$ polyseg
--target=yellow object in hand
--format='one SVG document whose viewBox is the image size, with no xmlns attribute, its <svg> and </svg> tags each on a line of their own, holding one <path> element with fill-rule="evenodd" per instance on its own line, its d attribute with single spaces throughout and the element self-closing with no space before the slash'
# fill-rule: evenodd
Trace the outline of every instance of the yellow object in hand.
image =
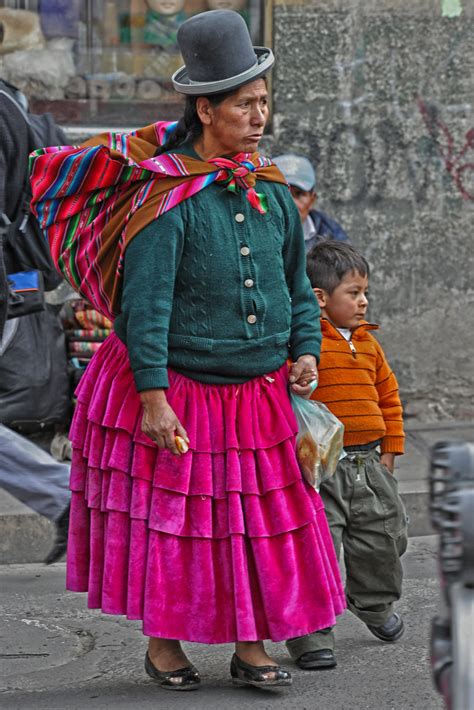
<svg viewBox="0 0 474 710">
<path fill-rule="evenodd" d="M 189 449 L 188 443 L 186 442 L 184 438 L 176 434 L 175 439 L 175 443 L 179 453 L 181 454 L 185 454 Z"/>
</svg>

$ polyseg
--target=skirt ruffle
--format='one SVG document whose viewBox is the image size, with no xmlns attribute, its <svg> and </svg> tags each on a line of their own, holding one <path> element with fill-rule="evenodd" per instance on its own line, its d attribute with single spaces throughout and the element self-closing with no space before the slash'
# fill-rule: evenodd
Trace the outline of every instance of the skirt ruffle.
<svg viewBox="0 0 474 710">
<path fill-rule="evenodd" d="M 344 592 L 320 496 L 303 481 L 295 456 L 296 424 L 287 392 L 287 367 L 239 385 L 206 385 L 170 371 L 169 402 L 188 433 L 191 451 L 179 458 L 157 447 L 141 430 L 142 410 L 124 345 L 113 333 L 92 360 L 77 389 L 77 406 L 71 430 L 73 449 L 71 476 L 72 503 L 67 564 L 67 587 L 73 591 L 87 591 L 89 607 L 142 620 L 145 635 L 212 643 L 265 639 L 282 640 L 330 626 L 345 607 Z"/>
</svg>

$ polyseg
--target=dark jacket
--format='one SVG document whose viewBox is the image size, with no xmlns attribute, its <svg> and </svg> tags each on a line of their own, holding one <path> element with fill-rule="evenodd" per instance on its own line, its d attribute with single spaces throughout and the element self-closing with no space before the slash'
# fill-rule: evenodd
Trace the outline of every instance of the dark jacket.
<svg viewBox="0 0 474 710">
<path fill-rule="evenodd" d="M 7 314 L 8 292 L 6 274 L 37 269 L 42 272 L 45 290 L 51 290 L 57 287 L 61 281 L 61 277 L 56 271 L 52 262 L 47 244 L 36 220 L 29 212 L 28 157 L 31 149 L 42 146 L 56 145 L 66 142 L 66 137 L 55 124 L 51 114 L 35 115 L 26 113 L 24 96 L 13 86 L 0 79 L 0 214 L 4 213 L 11 224 L 2 235 L 0 246 L 0 286 L 0 336 L 3 331 L 3 324 Z"/>
<path fill-rule="evenodd" d="M 311 210 L 309 215 L 314 224 L 316 232 L 316 235 L 309 239 L 305 240 L 306 253 L 317 243 L 325 239 L 333 239 L 339 241 L 350 241 L 348 236 L 341 226 L 334 220 L 321 211 L 315 210 Z"/>
<path fill-rule="evenodd" d="M 26 123 L 19 121 L 15 108 L 11 103 L 11 100 L 0 94 L 0 213 L 6 213 L 9 220 L 13 220 L 21 202 L 25 178 L 25 166 L 28 160 L 28 131 Z M 8 293 L 5 267 L 3 261 L 3 251 L 0 243 L 0 340 L 2 335 L 7 312 Z"/>
<path fill-rule="evenodd" d="M 20 110 L 15 110 L 15 105 L 6 96 L 0 95 L 0 211 L 5 212 L 9 218 L 13 221 L 22 201 L 25 179 L 25 171 L 28 163 L 29 145 L 28 127 L 25 121 L 21 120 Z"/>
</svg>

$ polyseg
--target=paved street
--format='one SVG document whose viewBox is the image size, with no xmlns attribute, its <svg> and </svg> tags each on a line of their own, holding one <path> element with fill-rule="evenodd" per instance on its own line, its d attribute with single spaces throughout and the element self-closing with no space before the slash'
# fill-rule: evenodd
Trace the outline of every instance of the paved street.
<svg viewBox="0 0 474 710">
<path fill-rule="evenodd" d="M 321 708 L 325 710 L 406 710 L 410 709 L 436 710 L 444 705 L 432 688 L 429 663 L 429 626 L 436 609 L 439 589 L 436 577 L 436 537 L 410 538 L 410 547 L 404 561 L 406 576 L 404 599 L 398 606 L 405 618 L 407 630 L 401 641 L 392 646 L 379 642 L 351 615 L 346 612 L 338 627 L 338 668 L 323 672 L 303 672 L 292 668 L 282 644 L 269 645 L 275 658 L 294 670 L 294 686 L 289 691 L 275 692 L 232 688 L 229 678 L 228 666 L 232 650 L 230 646 L 210 646 L 188 645 L 188 651 L 202 674 L 203 686 L 199 691 L 185 695 L 163 691 L 145 676 L 142 668 L 145 645 L 138 623 L 89 611 L 85 607 L 85 596 L 64 592 L 64 563 L 48 569 L 39 564 L 3 566 L 1 570 L 0 604 L 2 618 L 0 668 L 1 685 L 0 706 L 6 710 L 78 710 L 87 707 L 99 710 L 111 708 L 177 708 L 235 708 L 315 710 Z"/>
</svg>

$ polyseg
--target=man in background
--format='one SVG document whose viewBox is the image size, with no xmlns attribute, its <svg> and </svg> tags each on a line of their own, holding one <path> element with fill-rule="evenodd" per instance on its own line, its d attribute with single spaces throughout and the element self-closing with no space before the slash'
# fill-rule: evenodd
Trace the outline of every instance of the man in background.
<svg viewBox="0 0 474 710">
<path fill-rule="evenodd" d="M 42 273 L 45 289 L 52 292 L 63 280 L 55 269 L 39 225 L 29 213 L 28 155 L 31 150 L 42 145 L 58 145 L 68 141 L 49 114 L 35 115 L 28 113 L 28 99 L 16 87 L 0 79 L 0 243 L 0 486 L 32 509 L 51 520 L 55 526 L 55 541 L 45 560 L 46 565 L 56 562 L 65 554 L 69 517 L 69 465 L 58 462 L 30 440 L 20 435 L 19 430 L 26 434 L 42 433 L 57 423 L 67 424 L 70 402 L 64 332 L 54 308 L 46 305 L 43 310 L 9 318 L 9 291 L 7 275 L 23 271 L 37 270 Z"/>
<path fill-rule="evenodd" d="M 317 199 L 316 186 L 316 173 L 311 163 L 306 157 L 295 154 L 290 153 L 277 156 L 272 159 L 288 181 L 293 198 L 299 212 L 304 233 L 306 253 L 318 242 L 327 239 L 333 239 L 339 241 L 349 241 L 349 237 L 340 225 L 333 219 L 315 208 Z"/>
</svg>

